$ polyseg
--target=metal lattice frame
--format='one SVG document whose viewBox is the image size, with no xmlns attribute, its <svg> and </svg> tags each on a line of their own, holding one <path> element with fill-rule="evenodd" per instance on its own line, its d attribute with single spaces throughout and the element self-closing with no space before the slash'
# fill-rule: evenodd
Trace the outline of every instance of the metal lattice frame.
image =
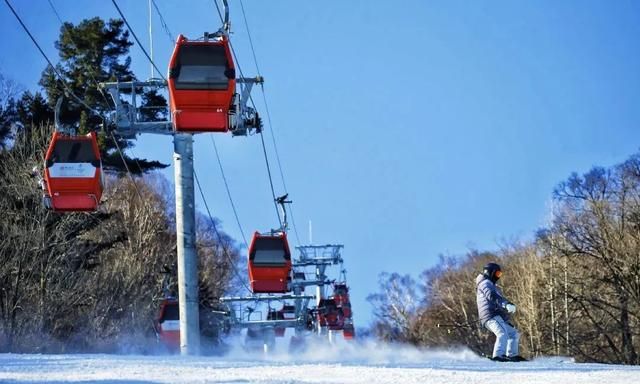
<svg viewBox="0 0 640 384">
<path fill-rule="evenodd" d="M 141 108 L 138 101 L 138 94 L 142 88 L 161 89 L 167 87 L 167 82 L 163 80 L 150 80 L 142 82 L 138 81 L 126 82 L 110 82 L 100 83 L 100 88 L 106 90 L 113 100 L 115 107 L 109 119 L 117 135 L 127 138 L 134 138 L 137 134 L 146 133 L 172 135 L 174 134 L 171 118 L 163 121 L 141 121 Z M 229 115 L 230 130 L 234 136 L 245 136 L 254 132 L 261 132 L 261 121 L 255 109 L 247 105 L 254 84 L 262 84 L 264 79 L 259 76 L 254 78 L 238 78 L 235 83 L 240 84 L 240 93 L 234 99 L 233 112 Z M 130 101 L 123 101 L 123 96 L 128 96 Z"/>
</svg>

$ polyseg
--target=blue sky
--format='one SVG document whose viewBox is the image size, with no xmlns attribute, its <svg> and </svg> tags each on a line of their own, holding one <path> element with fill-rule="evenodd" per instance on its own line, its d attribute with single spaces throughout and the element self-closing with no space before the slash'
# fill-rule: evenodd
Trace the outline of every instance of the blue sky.
<svg viewBox="0 0 640 384">
<path fill-rule="evenodd" d="M 417 274 L 436 263 L 438 254 L 460 254 L 471 248 L 496 249 L 503 239 L 526 239 L 547 220 L 552 189 L 573 171 L 583 172 L 595 165 L 614 165 L 640 149 L 640 91 L 640 3 L 632 1 L 538 1 L 534 2 L 410 1 L 275 1 L 243 0 L 266 93 L 288 191 L 294 202 L 295 219 L 302 242 L 307 242 L 308 222 L 313 221 L 313 243 L 343 243 L 345 261 L 352 292 L 356 325 L 368 325 L 372 315 L 364 297 L 377 289 L 377 274 L 383 271 Z M 216 134 L 216 140 L 245 235 L 277 226 L 259 137 L 239 138 Z M 46 63 L 2 3 L 0 26 L 3 38 L 0 72 L 33 90 Z M 195 156 L 196 168 L 214 215 L 222 220 L 225 231 L 240 240 L 208 135 L 196 137 Z M 220 26 L 212 0 L 156 0 L 172 33 L 195 37 Z M 15 0 L 11 1 L 52 60 L 57 58 L 53 47 L 61 26 L 45 0 Z M 76 23 L 92 16 L 117 17 L 116 9 L 107 1 L 52 0 L 63 19 Z M 231 0 L 232 40 L 245 76 L 257 73 L 238 1 Z M 132 154 L 171 163 L 172 145 L 169 137 L 140 136 Z M 118 2 L 144 44 L 148 44 L 148 9 L 146 0 Z M 172 46 L 154 12 L 154 61 L 166 72 Z M 131 50 L 134 71 L 142 80 L 150 75 L 150 65 L 136 45 Z M 278 194 L 284 190 L 276 165 L 269 131 L 265 136 Z M 257 108 L 266 116 L 260 92 L 254 92 Z M 172 180 L 171 167 L 165 173 Z"/>
</svg>

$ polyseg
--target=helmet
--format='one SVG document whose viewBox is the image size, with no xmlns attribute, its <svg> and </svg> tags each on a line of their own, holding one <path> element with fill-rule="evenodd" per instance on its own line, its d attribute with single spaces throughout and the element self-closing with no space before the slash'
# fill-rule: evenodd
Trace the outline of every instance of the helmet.
<svg viewBox="0 0 640 384">
<path fill-rule="evenodd" d="M 502 275 L 501 266 L 496 263 L 491 262 L 485 265 L 483 269 L 483 275 L 495 283 L 500 277 Z"/>
</svg>

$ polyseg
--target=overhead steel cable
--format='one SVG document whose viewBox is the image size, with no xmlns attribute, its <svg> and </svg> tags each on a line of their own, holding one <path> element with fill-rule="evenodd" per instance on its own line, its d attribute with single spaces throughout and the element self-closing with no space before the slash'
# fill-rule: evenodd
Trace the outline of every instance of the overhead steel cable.
<svg viewBox="0 0 640 384">
<path fill-rule="evenodd" d="M 134 31 L 115 0 L 111 1 L 127 26 L 128 29 L 149 61 L 156 70 L 160 76 L 164 81 L 168 81 L 167 80 L 162 73 L 158 68 L 144 47 L 141 43 Z"/>
<path fill-rule="evenodd" d="M 240 0 L 240 4 L 244 22 L 246 28 L 249 41 L 253 56 L 254 61 L 258 75 L 262 74 L 259 68 L 257 59 L 249 27 L 244 7 L 242 0 Z"/>
<path fill-rule="evenodd" d="M 271 171 L 270 167 L 263 135 L 262 136 L 262 132 L 260 135 L 263 151 L 265 161 L 268 175 L 269 182 L 276 211 L 279 223 L 281 228 L 283 227 L 282 218 L 280 217 L 280 213 L 278 209 L 278 205 L 272 178 Z M 287 228 L 282 228 L 285 230 Z"/>
<path fill-rule="evenodd" d="M 115 137 L 113 132 L 110 132 L 111 136 L 112 139 L 116 147 L 120 157 L 126 170 L 129 177 L 133 184 L 135 190 L 143 205 L 146 206 L 145 202 L 135 180 L 134 179 L 132 174 L 126 162 L 123 152 L 120 147 Z M 140 167 L 139 164 L 138 167 Z"/>
<path fill-rule="evenodd" d="M 56 17 L 63 27 L 68 31 L 71 42 L 77 47 L 78 46 L 73 39 L 70 28 L 67 25 L 62 19 L 55 6 L 52 1 L 53 0 L 48 0 L 50 7 L 54 13 Z M 109 100 L 107 98 L 104 94 L 104 92 L 100 89 L 98 80 L 95 77 L 92 72 L 88 72 L 88 74 L 94 82 L 96 84 L 96 88 L 102 97 L 105 102 L 107 106 L 110 106 Z"/>
<path fill-rule="evenodd" d="M 216 235 L 218 240 L 218 244 L 222 246 L 223 253 L 227 259 L 236 276 L 239 280 L 244 288 L 249 292 L 252 293 L 252 290 L 245 284 L 244 280 L 241 276 L 237 269 L 235 261 L 231 257 L 228 252 L 224 242 L 221 235 L 218 230 L 206 200 L 205 196 L 195 169 L 194 170 L 194 178 L 202 199 L 204 203 L 211 225 Z M 246 238 L 245 241 L 246 244 Z"/>
<path fill-rule="evenodd" d="M 176 42 L 175 41 L 174 35 L 171 32 L 158 6 L 155 1 L 156 0 L 151 0 L 152 4 L 159 16 L 162 27 L 172 43 Z"/>
<path fill-rule="evenodd" d="M 283 224 L 278 207 L 274 185 L 265 144 L 262 132 L 260 132 L 261 139 L 267 172 L 269 180 L 269 184 L 271 189 L 272 197 L 274 206 L 280 227 L 282 228 Z M 244 75 L 238 59 L 232 44 L 229 39 L 229 44 L 234 60 L 239 72 L 241 77 L 244 78 Z M 212 0 L 215 6 L 219 16 L 221 23 L 225 24 L 222 13 L 216 0 Z M 256 109 L 256 106 L 252 96 L 249 93 L 249 99 L 254 109 Z"/>
<path fill-rule="evenodd" d="M 73 98 L 78 102 L 89 110 L 93 112 L 97 115 L 104 120 L 101 114 L 96 110 L 90 106 L 83 100 L 74 93 L 70 88 L 63 80 L 64 78 L 53 64 L 46 54 L 44 52 L 28 28 L 17 13 L 9 1 L 10 0 L 4 0 L 7 5 L 22 27 L 37 48 L 40 53 L 45 59 L 53 71 L 57 76 L 65 91 Z"/>
<path fill-rule="evenodd" d="M 288 188 L 287 188 L 282 165 L 279 154 L 278 148 L 275 137 L 275 130 L 272 121 L 270 111 L 263 84 L 261 84 L 261 91 L 266 113 L 275 154 L 278 167 L 285 194 L 288 194 Z M 261 73 L 258 62 L 246 14 L 242 0 L 240 0 L 240 4 L 244 22 L 248 37 L 251 50 L 258 75 L 261 76 Z M 290 205 L 292 224 L 297 242 L 301 244 L 296 225 L 292 204 Z"/>
<path fill-rule="evenodd" d="M 216 8 L 220 19 L 222 24 L 224 24 L 224 19 L 222 15 L 222 13 L 219 7 L 217 0 L 212 0 Z"/>
<path fill-rule="evenodd" d="M 210 136 L 214 149 L 215 154 L 217 159 L 221 174 L 225 187 L 232 209 L 239 229 L 245 245 L 248 250 L 249 246 L 247 240 L 245 236 L 243 228 L 240 222 L 238 214 L 233 200 L 227 180 L 225 174 L 216 144 L 213 136 Z"/>
</svg>

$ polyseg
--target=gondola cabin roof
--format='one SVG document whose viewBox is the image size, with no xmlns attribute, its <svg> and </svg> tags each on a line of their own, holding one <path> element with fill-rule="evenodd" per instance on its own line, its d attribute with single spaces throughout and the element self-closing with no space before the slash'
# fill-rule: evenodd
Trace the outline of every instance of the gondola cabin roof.
<svg viewBox="0 0 640 384">
<path fill-rule="evenodd" d="M 102 194 L 102 177 L 100 153 L 95 132 L 84 135 L 70 135 L 56 131 L 53 135 L 45 157 L 45 167 L 44 176 L 47 186 L 47 192 L 51 199 L 51 208 L 55 211 L 63 212 L 72 211 L 96 211 Z"/>
<path fill-rule="evenodd" d="M 234 63 L 227 36 L 223 35 L 213 39 L 197 40 L 189 40 L 181 34 L 177 40 L 170 60 L 168 81 L 171 111 L 174 130 L 178 132 L 226 132 L 229 128 L 229 113 L 235 92 L 236 83 Z"/>
</svg>

